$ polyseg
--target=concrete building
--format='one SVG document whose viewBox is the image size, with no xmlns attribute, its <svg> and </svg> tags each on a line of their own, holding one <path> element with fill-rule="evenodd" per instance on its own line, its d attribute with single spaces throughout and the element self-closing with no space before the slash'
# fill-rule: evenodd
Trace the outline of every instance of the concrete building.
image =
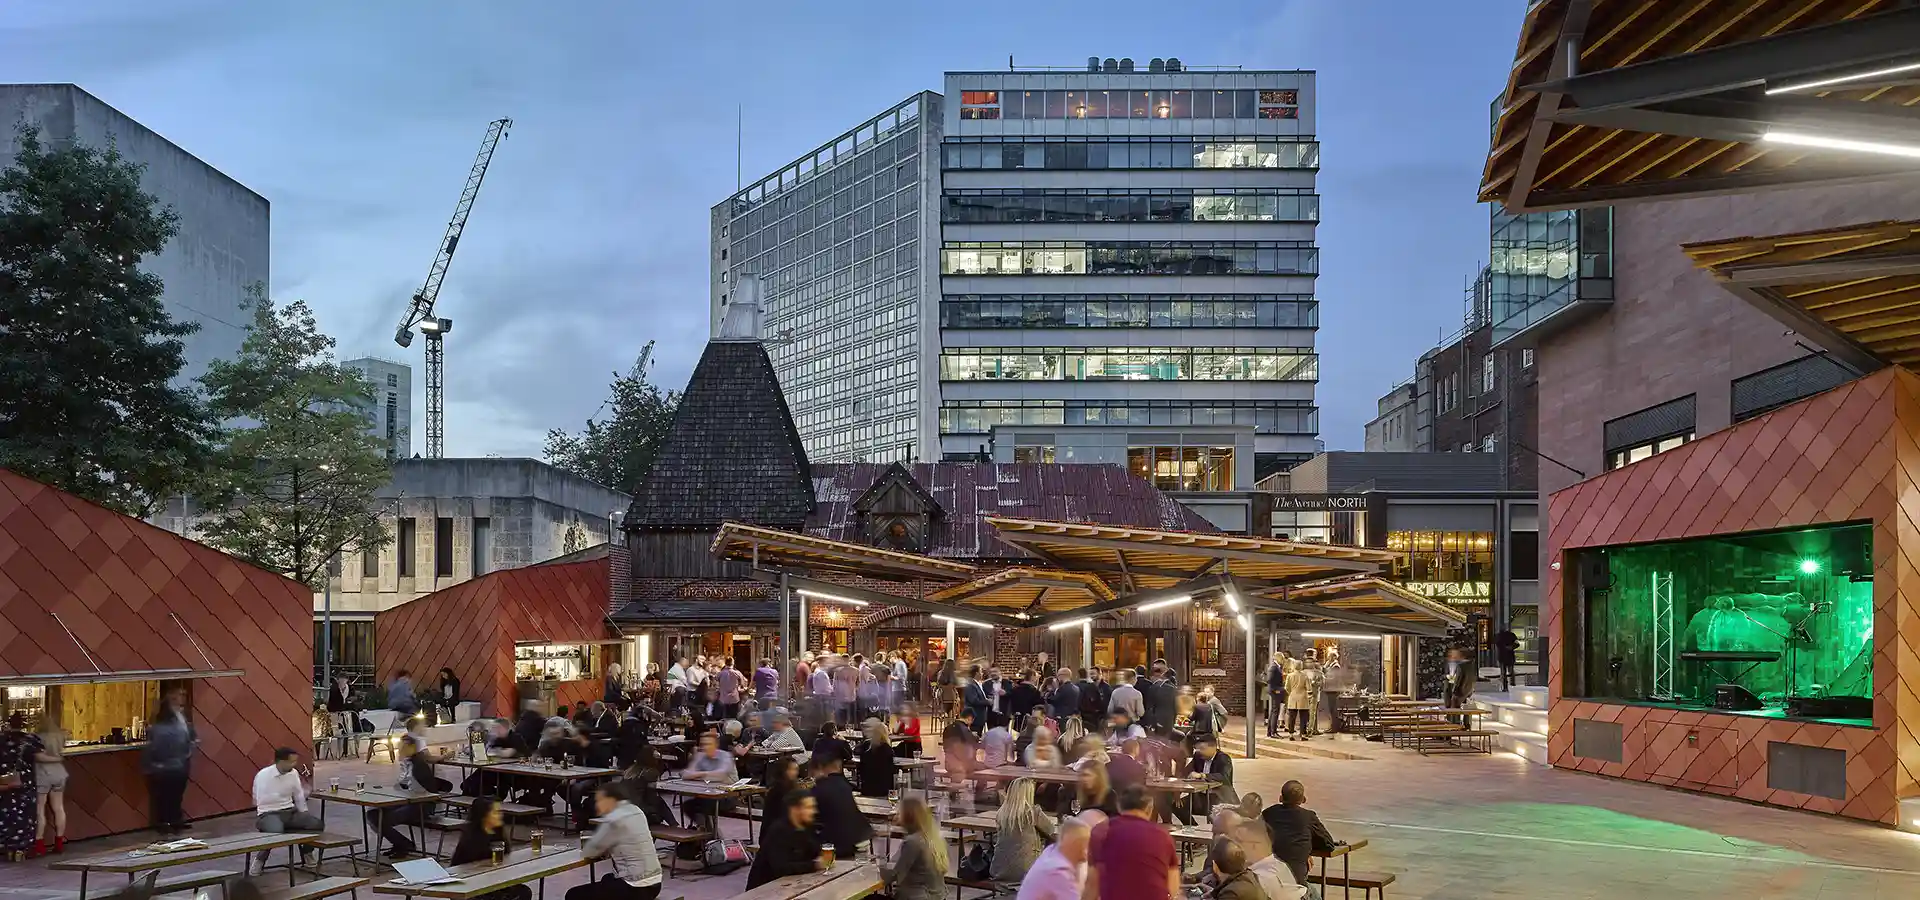
<svg viewBox="0 0 1920 900">
<path fill-rule="evenodd" d="M 1364 448 L 1367 452 L 1403 452 L 1424 451 L 1430 447 L 1418 445 L 1415 424 L 1416 384 L 1412 380 L 1398 385 L 1378 400 L 1376 417 L 1365 425 Z"/>
<path fill-rule="evenodd" d="M 1230 461 L 1259 477 L 1313 455 L 1317 434 L 1314 278 L 1317 270 L 1313 72 L 1184 69 L 1177 60 L 1090 60 L 1087 72 L 948 72 L 944 95 L 923 92 L 716 205 L 712 218 L 714 323 L 743 274 L 764 280 L 769 350 L 810 457 L 816 460 L 981 459 L 996 427 L 1043 429 L 1056 435 L 1055 449 L 1099 445 L 1113 426 L 1251 427 L 1253 452 Z"/>
<path fill-rule="evenodd" d="M 371 675 L 374 613 L 490 572 L 528 566 L 571 554 L 608 541 L 617 517 L 631 501 L 631 497 L 533 459 L 478 458 L 410 459 L 395 460 L 392 483 L 378 493 L 390 505 L 382 517 L 393 540 L 375 552 L 344 554 L 329 580 L 330 591 L 314 596 L 316 619 L 330 601 L 334 625 L 334 668 Z"/>
<path fill-rule="evenodd" d="M 1538 485 L 1535 451 L 1538 422 L 1537 372 L 1533 350 L 1522 346 L 1497 344 L 1491 301 L 1492 270 L 1484 268 L 1467 291 L 1462 329 L 1441 345 L 1425 352 L 1415 364 L 1415 438 L 1412 449 L 1423 452 L 1473 452 L 1494 454 L 1499 458 L 1506 489 L 1532 491 Z"/>
<path fill-rule="evenodd" d="M 390 460 L 406 459 L 413 455 L 411 440 L 411 368 L 408 364 L 379 357 L 368 356 L 345 360 L 344 365 L 360 370 L 374 384 L 374 397 L 370 406 L 362 410 L 369 422 L 369 431 L 383 442 Z"/>
<path fill-rule="evenodd" d="M 186 364 L 179 379 L 189 381 L 204 373 L 208 361 L 237 356 L 252 316 L 244 306 L 248 285 L 270 286 L 270 211 L 267 199 L 74 84 L 0 84 L 1 169 L 12 165 L 16 154 L 14 125 L 21 122 L 39 128 L 42 143 L 57 145 L 77 142 L 103 150 L 111 142 L 128 161 L 145 166 L 141 187 L 178 215 L 178 233 L 157 256 L 143 261 L 144 269 L 164 280 L 164 308 L 175 321 L 196 324 L 199 330 L 182 338 Z"/>
</svg>

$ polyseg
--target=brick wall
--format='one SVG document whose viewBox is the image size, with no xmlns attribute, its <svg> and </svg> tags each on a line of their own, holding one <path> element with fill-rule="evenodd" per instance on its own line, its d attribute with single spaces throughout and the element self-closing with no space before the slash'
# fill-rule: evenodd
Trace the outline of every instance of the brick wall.
<svg viewBox="0 0 1920 900">
<path fill-rule="evenodd" d="M 633 599 L 633 587 L 631 549 L 623 540 L 610 547 L 607 555 L 608 561 L 608 614 L 612 615 L 626 606 Z"/>
</svg>

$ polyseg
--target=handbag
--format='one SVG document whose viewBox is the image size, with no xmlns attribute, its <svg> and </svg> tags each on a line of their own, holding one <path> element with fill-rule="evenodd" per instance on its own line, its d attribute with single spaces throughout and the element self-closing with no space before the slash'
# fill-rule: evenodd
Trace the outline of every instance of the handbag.
<svg viewBox="0 0 1920 900">
<path fill-rule="evenodd" d="M 716 839 L 708 842 L 704 847 L 702 857 L 704 874 L 721 875 L 730 873 L 748 865 L 751 860 L 744 841 Z"/>
<path fill-rule="evenodd" d="M 993 854 L 991 846 L 985 843 L 974 843 L 957 866 L 957 875 L 962 881 L 981 882 L 989 880 L 993 861 Z"/>
</svg>

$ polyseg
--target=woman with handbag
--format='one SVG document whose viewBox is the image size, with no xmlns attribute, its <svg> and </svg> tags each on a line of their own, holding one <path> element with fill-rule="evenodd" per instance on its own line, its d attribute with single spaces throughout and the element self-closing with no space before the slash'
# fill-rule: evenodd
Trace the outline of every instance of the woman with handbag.
<svg viewBox="0 0 1920 900">
<path fill-rule="evenodd" d="M 1031 778 L 1024 777 L 1013 780 L 1007 787 L 1002 804 L 995 814 L 996 824 L 989 875 L 994 882 L 1005 884 L 1019 883 L 1044 849 L 1055 838 L 1055 827 L 1052 819 L 1035 803 L 1035 781 Z"/>
<path fill-rule="evenodd" d="M 26 731 L 27 720 L 24 714 L 15 711 L 8 717 L 4 731 L 0 731 L 0 858 L 15 862 L 22 861 L 33 842 L 36 825 L 37 782 L 35 778 L 34 759 L 40 749 L 39 738 Z"/>
</svg>

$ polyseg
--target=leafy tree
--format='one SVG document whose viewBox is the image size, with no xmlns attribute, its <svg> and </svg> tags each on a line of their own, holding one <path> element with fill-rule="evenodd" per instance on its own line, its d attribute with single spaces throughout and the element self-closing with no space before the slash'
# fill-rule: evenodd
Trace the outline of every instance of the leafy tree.
<svg viewBox="0 0 1920 900">
<path fill-rule="evenodd" d="M 103 151 L 82 145 L 43 146 L 36 128 L 20 127 L 15 163 L 0 173 L 0 466 L 131 515 L 148 517 L 169 499 L 186 491 L 207 463 L 216 424 L 190 384 L 174 383 L 184 366 L 182 339 L 198 326 L 173 322 L 162 307 L 162 280 L 140 269 L 141 260 L 157 254 L 177 232 L 177 216 L 141 190 L 142 166 L 126 161 L 111 143 Z"/>
<path fill-rule="evenodd" d="M 632 368 L 625 374 L 615 373 L 608 398 L 577 434 L 558 429 L 549 430 L 544 449 L 545 460 L 561 469 L 629 494 L 634 493 L 650 470 L 671 427 L 680 396 L 678 392 L 663 391 L 648 380 L 647 371 L 654 343 L 649 342 Z M 594 421 L 601 411 L 612 408 L 605 421 Z"/>
<path fill-rule="evenodd" d="M 218 464 L 202 495 L 212 511 L 199 527 L 199 537 L 227 552 L 319 589 L 326 575 L 329 560 L 349 547 L 372 550 L 388 540 L 379 518 L 382 507 L 374 493 L 391 479 L 382 440 L 371 434 L 363 410 L 373 403 L 374 387 L 362 373 L 333 360 L 334 339 L 320 331 L 308 305 L 298 301 L 277 309 L 258 284 L 250 289 L 254 321 L 238 358 L 213 362 L 203 379 L 215 414 L 247 423 L 224 431 L 218 450 Z"/>
</svg>

